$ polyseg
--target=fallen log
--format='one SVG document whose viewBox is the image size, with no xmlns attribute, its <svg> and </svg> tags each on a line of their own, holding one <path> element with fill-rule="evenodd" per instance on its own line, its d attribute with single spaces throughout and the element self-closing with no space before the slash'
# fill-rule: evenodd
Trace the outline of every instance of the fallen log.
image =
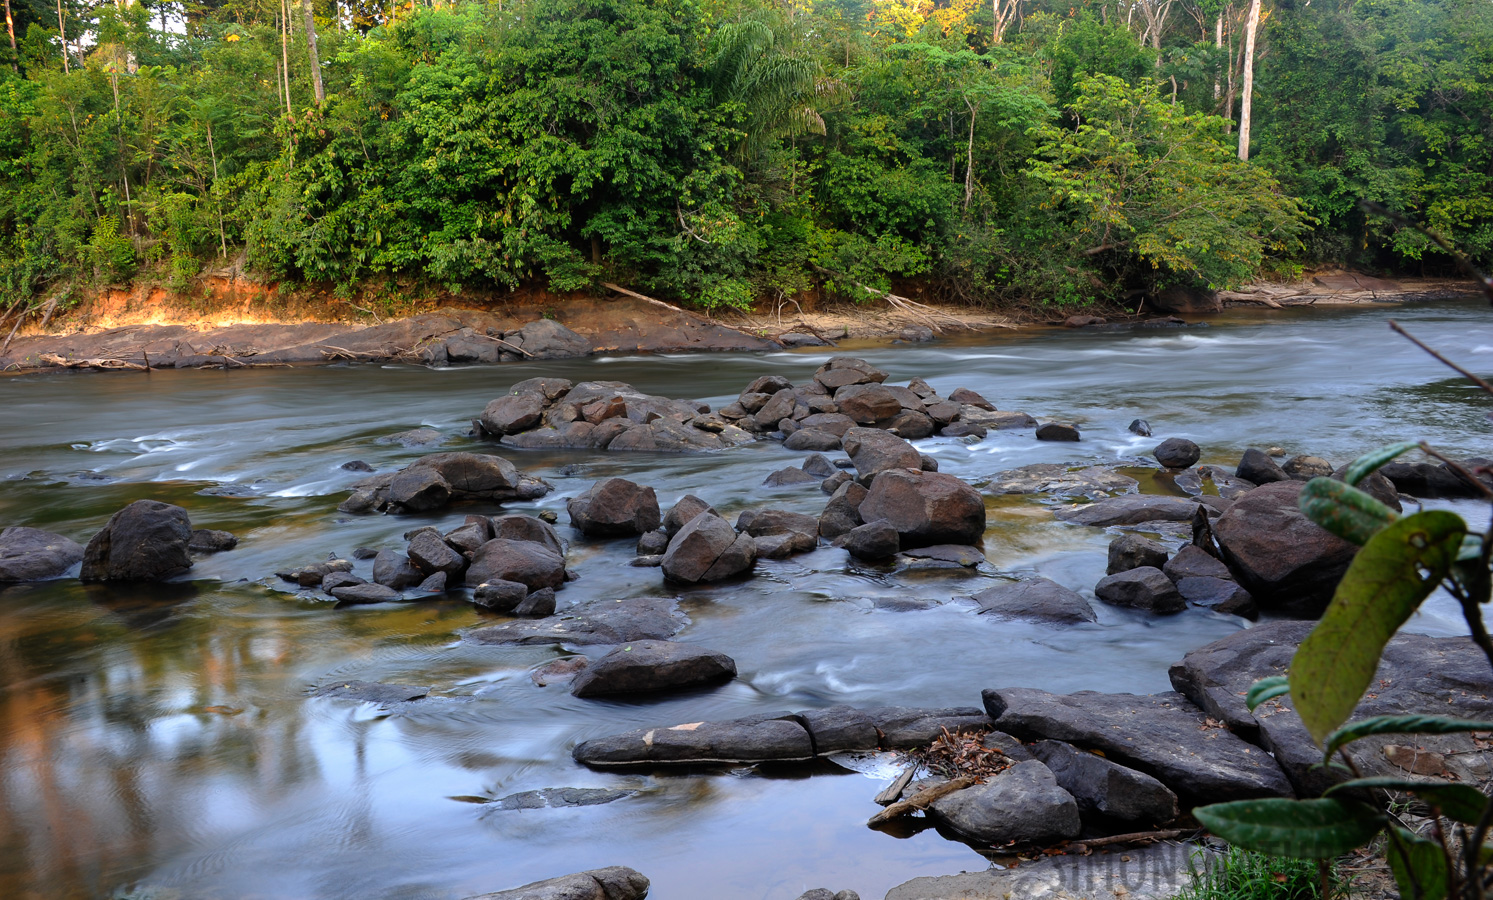
<svg viewBox="0 0 1493 900">
<path fill-rule="evenodd" d="M 921 791 L 910 798 L 894 803 L 869 819 L 867 825 L 872 827 L 889 821 L 900 816 L 924 809 L 936 800 L 977 783 L 978 779 L 971 776 L 962 776 Z"/>
</svg>

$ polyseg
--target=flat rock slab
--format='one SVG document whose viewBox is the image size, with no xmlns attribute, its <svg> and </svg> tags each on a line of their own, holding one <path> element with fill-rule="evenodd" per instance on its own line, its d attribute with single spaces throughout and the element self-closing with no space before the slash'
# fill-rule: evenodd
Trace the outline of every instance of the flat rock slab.
<svg viewBox="0 0 1493 900">
<path fill-rule="evenodd" d="M 1340 778 L 1333 770 L 1313 769 L 1321 755 L 1285 696 L 1261 705 L 1252 715 L 1244 705 L 1244 694 L 1258 678 L 1284 674 L 1298 644 L 1312 631 L 1312 622 L 1275 622 L 1244 630 L 1192 652 L 1170 670 L 1172 684 L 1208 714 L 1221 721 L 1241 737 L 1271 751 L 1303 796 L 1315 796 Z M 1447 715 L 1484 720 L 1493 718 L 1493 675 L 1484 656 L 1467 637 L 1438 638 L 1402 633 L 1388 643 L 1370 691 L 1351 716 L 1354 720 L 1379 715 Z M 1493 775 L 1493 755 L 1477 747 L 1471 735 L 1393 735 L 1361 739 L 1348 746 L 1350 756 L 1365 775 L 1409 776 L 1418 764 L 1426 769 L 1416 774 L 1451 776 L 1465 783 L 1481 783 Z M 1390 746 L 1409 744 L 1421 749 L 1420 758 L 1407 770 Z"/>
<path fill-rule="evenodd" d="M 1118 525 L 1130 525 L 1155 521 L 1186 522 L 1190 521 L 1199 502 L 1191 499 L 1153 495 L 1129 495 L 1107 499 L 1057 512 L 1056 517 L 1060 520 L 1085 525 L 1103 527 Z M 1209 516 L 1217 515 L 1216 511 L 1209 509 Z"/>
<path fill-rule="evenodd" d="M 318 687 L 311 692 L 311 696 L 319 698 L 329 697 L 381 704 L 399 703 L 419 700 L 428 696 L 429 688 L 398 684 L 360 681 L 345 681 L 332 683 Z"/>
<path fill-rule="evenodd" d="M 500 810 L 522 810 L 548 808 L 571 808 L 606 804 L 634 795 L 637 791 L 599 788 L 546 788 L 516 793 L 491 802 L 491 807 Z"/>
<path fill-rule="evenodd" d="M 944 544 L 906 550 L 899 555 L 909 560 L 922 560 L 946 563 L 955 566 L 965 568 L 975 567 L 988 560 L 978 548 L 966 545 Z"/>
<path fill-rule="evenodd" d="M 1063 497 L 1085 497 L 1093 499 L 1115 495 L 1136 493 L 1139 481 L 1103 466 L 1076 467 L 1042 462 L 999 473 L 984 487 L 989 494 L 1022 494 L 1045 493 Z"/>
<path fill-rule="evenodd" d="M 578 762 L 597 767 L 660 764 L 710 764 L 809 760 L 815 755 L 808 731 L 792 716 L 777 717 L 759 716 L 720 722 L 694 722 L 663 728 L 644 729 L 584 742 L 575 748 L 572 755 Z"/>
<path fill-rule="evenodd" d="M 1191 882 L 1189 861 L 1198 847 L 1186 844 L 1161 844 L 1148 847 L 1083 856 L 1073 855 L 1047 857 L 1015 867 L 952 875 L 915 878 L 892 889 L 884 900 L 1089 900 L 1168 900 Z"/>
<path fill-rule="evenodd" d="M 664 640 L 676 634 L 689 621 L 678 608 L 678 600 L 659 598 L 632 598 L 619 601 L 601 601 L 575 610 L 570 614 L 508 623 L 476 629 L 465 634 L 464 639 L 483 644 L 517 644 L 524 645 L 560 643 L 573 645 L 618 644 L 642 640 Z"/>
<path fill-rule="evenodd" d="M 582 697 L 656 692 L 715 683 L 734 678 L 737 671 L 735 662 L 724 653 L 693 645 L 660 640 L 642 640 L 629 643 L 614 650 L 592 664 L 572 682 L 571 695 Z"/>
<path fill-rule="evenodd" d="M 1102 751 L 1110 759 L 1154 777 L 1178 795 L 1185 806 L 1242 799 L 1294 796 L 1291 783 L 1269 754 L 1237 737 L 1220 723 L 1209 723 L 1207 715 L 1180 693 L 1170 692 L 1148 695 L 1084 691 L 1062 696 L 1037 689 L 1014 688 L 983 691 L 985 706 L 997 728 L 1025 740 L 1049 739 L 1067 742 L 1081 749 Z"/>
<path fill-rule="evenodd" d="M 1014 583 L 1000 584 L 974 595 L 972 599 L 980 604 L 980 613 L 1006 619 L 1019 619 L 1046 624 L 1072 624 L 1097 621 L 1097 617 L 1088 601 L 1076 592 L 1041 576 Z"/>
<path fill-rule="evenodd" d="M 473 896 L 465 900 L 643 900 L 647 895 L 650 885 L 649 880 L 636 870 L 621 866 L 612 866 L 535 882 L 509 890 Z"/>
</svg>

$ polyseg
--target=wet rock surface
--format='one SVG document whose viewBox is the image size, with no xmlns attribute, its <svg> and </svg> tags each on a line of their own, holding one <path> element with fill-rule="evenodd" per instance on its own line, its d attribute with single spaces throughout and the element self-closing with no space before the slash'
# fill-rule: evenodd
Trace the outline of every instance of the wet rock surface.
<svg viewBox="0 0 1493 900">
<path fill-rule="evenodd" d="M 666 640 L 683 628 L 687 620 L 679 610 L 677 600 L 660 598 L 632 598 L 619 601 L 600 600 L 571 610 L 566 614 L 478 628 L 466 633 L 463 639 L 481 644 L 560 644 L 571 645 L 622 644 L 630 641 L 651 639 Z"/>
<path fill-rule="evenodd" d="M 573 525 L 585 535 L 593 537 L 617 537 L 643 534 L 658 528 L 663 520 L 654 488 L 642 486 L 622 478 L 609 478 L 598 482 L 586 491 L 567 502 L 567 509 Z"/>
<path fill-rule="evenodd" d="M 10 527 L 0 531 L 0 584 L 38 581 L 61 577 L 84 558 L 84 547 L 64 536 L 38 529 L 23 527 Z"/>
<path fill-rule="evenodd" d="M 650 882 L 645 876 L 635 870 L 622 866 L 601 868 L 530 883 L 513 889 L 472 896 L 465 900 L 642 900 L 648 893 Z"/>
<path fill-rule="evenodd" d="M 980 606 L 980 613 L 1004 619 L 1021 619 L 1045 624 L 1062 625 L 1097 621 L 1097 617 L 1088 601 L 1076 592 L 1044 577 L 1036 577 L 1025 580 L 991 587 L 973 596 Z"/>
<path fill-rule="evenodd" d="M 1055 514 L 1059 520 L 1085 525 L 1102 527 L 1118 525 L 1134 525 L 1154 521 L 1186 522 L 1191 521 L 1199 501 L 1176 497 L 1137 494 L 1110 498 L 1060 511 Z M 1210 515 L 1216 514 L 1210 510 Z"/>
</svg>

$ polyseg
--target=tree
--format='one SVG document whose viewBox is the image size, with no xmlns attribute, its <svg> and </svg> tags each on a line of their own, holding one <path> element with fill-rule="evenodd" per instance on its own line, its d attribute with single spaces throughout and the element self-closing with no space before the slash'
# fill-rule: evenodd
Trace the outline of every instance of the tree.
<svg viewBox="0 0 1493 900">
<path fill-rule="evenodd" d="M 1260 0 L 1251 0 L 1246 25 L 1246 39 L 1243 70 L 1243 80 L 1238 147 L 1238 156 L 1241 161 L 1249 160 L 1256 38 L 1260 16 Z"/>
</svg>

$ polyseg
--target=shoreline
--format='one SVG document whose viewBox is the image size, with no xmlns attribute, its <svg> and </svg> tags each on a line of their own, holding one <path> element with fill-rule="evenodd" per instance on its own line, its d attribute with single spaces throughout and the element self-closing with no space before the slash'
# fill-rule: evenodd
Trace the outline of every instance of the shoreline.
<svg viewBox="0 0 1493 900">
<path fill-rule="evenodd" d="M 1298 307 L 1428 302 L 1477 295 L 1479 287 L 1469 280 L 1415 279 L 1391 282 L 1351 275 L 1320 275 L 1296 284 L 1255 284 L 1211 296 L 1203 308 L 1164 308 L 1112 315 L 1039 316 L 1040 310 L 1004 310 L 928 305 L 904 300 L 894 305 L 846 306 L 781 314 L 732 312 L 715 318 L 636 294 L 483 304 L 486 308 L 453 304 L 395 319 L 365 322 L 251 314 L 248 302 L 224 317 L 173 308 L 159 289 L 131 299 L 109 294 L 64 317 L 49 332 L 36 328 L 15 335 L 0 357 L 0 375 L 58 369 L 132 370 L 320 365 L 349 361 L 444 366 L 592 356 L 693 352 L 766 352 L 805 347 L 837 347 L 840 342 L 884 341 L 918 343 L 952 336 L 1068 327 L 1092 330 L 1185 326 L 1228 309 L 1280 310 Z"/>
</svg>

